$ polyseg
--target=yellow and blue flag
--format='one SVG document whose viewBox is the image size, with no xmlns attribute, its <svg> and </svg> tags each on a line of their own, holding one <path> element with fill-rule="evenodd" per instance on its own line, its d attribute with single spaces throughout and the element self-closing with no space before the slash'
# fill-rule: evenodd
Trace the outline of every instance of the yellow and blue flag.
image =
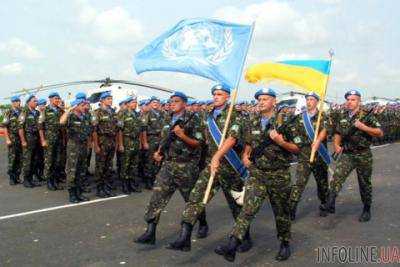
<svg viewBox="0 0 400 267">
<path fill-rule="evenodd" d="M 243 66 L 253 31 L 253 25 L 244 25 L 209 19 L 187 19 L 180 22 L 173 28 L 157 38 L 135 55 L 134 60 L 134 68 L 138 74 L 148 71 L 170 71 L 188 73 L 204 77 L 227 85 L 232 88 L 236 88 L 243 70 Z"/>
<path fill-rule="evenodd" d="M 286 60 L 288 61 L 271 62 L 256 64 L 250 67 L 249 68 L 246 73 L 246 80 L 252 83 L 265 82 L 269 82 L 275 80 L 280 81 L 286 84 L 298 87 L 303 90 L 309 92 L 313 91 L 314 92 L 321 96 L 325 94 L 326 86 L 330 72 L 331 64 L 331 60 Z"/>
</svg>

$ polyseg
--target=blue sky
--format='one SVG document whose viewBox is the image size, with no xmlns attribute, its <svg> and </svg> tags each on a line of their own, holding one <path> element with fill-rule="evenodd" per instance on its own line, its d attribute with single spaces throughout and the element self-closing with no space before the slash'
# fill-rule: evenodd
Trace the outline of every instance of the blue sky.
<svg viewBox="0 0 400 267">
<path fill-rule="evenodd" d="M 42 84 L 110 77 L 117 79 L 135 79 L 157 84 L 185 92 L 197 98 L 205 99 L 209 97 L 209 89 L 214 83 L 199 77 L 175 73 L 147 73 L 137 76 L 132 67 L 132 56 L 150 41 L 182 19 L 193 17 L 211 17 L 244 23 L 256 20 L 256 29 L 246 65 L 269 60 L 316 58 L 327 57 L 330 48 L 335 49 L 335 55 L 329 91 L 330 98 L 338 98 L 341 102 L 343 93 L 348 89 L 360 88 L 366 97 L 377 96 L 400 97 L 400 54 L 398 50 L 400 36 L 398 11 L 400 7 L 400 2 L 393 0 L 376 1 L 370 0 L 308 0 L 286 1 L 274 0 L 258 1 L 220 0 L 184 1 L 173 0 L 165 1 L 121 0 L 117 1 L 89 0 L 61 0 L 57 1 L 43 0 L 3 0 L 0 12 L 0 22 L 2 26 L 0 33 L 0 68 L 1 98 L 9 96 L 13 90 L 32 87 Z M 240 99 L 251 99 L 256 89 L 242 80 L 240 87 Z M 289 89 L 275 85 L 279 91 L 283 92 Z M 77 87 L 67 89 L 74 92 L 82 89 Z M 153 94 L 147 90 L 144 94 Z M 157 96 L 168 96 L 156 93 Z"/>
</svg>

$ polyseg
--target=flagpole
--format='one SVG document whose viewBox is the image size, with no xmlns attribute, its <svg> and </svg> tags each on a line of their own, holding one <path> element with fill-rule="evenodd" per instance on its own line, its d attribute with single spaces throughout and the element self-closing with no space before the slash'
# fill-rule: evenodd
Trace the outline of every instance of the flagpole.
<svg viewBox="0 0 400 267">
<path fill-rule="evenodd" d="M 320 103 L 319 104 L 319 108 L 317 122 L 315 130 L 314 138 L 313 142 L 314 144 L 317 140 L 319 132 L 321 121 L 322 116 L 323 106 L 327 93 L 327 89 L 330 76 L 330 71 L 326 79 L 324 91 L 321 97 Z M 329 70 L 331 69 L 333 58 L 334 53 L 332 49 L 329 51 L 330 59 L 329 66 Z M 310 163 L 314 162 L 316 153 L 317 151 L 313 149 L 312 149 L 310 157 Z"/>
<path fill-rule="evenodd" d="M 246 61 L 249 48 L 252 38 L 255 26 L 255 22 L 253 22 L 250 37 L 248 41 L 247 46 L 246 52 L 243 58 L 242 63 L 241 69 L 239 73 L 239 77 L 237 79 L 235 88 L 233 91 L 231 101 L 228 112 L 224 127 L 219 145 L 217 146 L 219 150 L 222 146 L 225 140 L 227 131 L 229 126 L 231 117 L 236 100 L 237 100 L 238 90 L 239 85 L 243 70 Z M 212 187 L 216 173 L 217 172 L 212 172 L 210 175 L 205 193 L 203 200 L 203 204 L 207 204 Z"/>
</svg>

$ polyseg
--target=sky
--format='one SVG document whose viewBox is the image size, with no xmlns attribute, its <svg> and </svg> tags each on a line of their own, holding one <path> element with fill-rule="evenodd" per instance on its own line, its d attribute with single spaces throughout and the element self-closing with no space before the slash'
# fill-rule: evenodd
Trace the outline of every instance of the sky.
<svg viewBox="0 0 400 267">
<path fill-rule="evenodd" d="M 0 82 L 1 86 L 0 103 L 16 90 L 54 83 L 110 77 L 114 79 L 137 80 L 164 86 L 173 90 L 179 90 L 199 99 L 210 99 L 210 89 L 215 82 L 199 77 L 180 73 L 162 72 L 149 72 L 137 75 L 132 66 L 134 54 L 159 35 L 171 28 L 182 19 L 197 17 L 217 18 L 233 22 L 246 23 L 257 22 L 246 65 L 274 60 L 328 58 L 331 47 L 335 52 L 327 96 L 332 100 L 342 101 L 344 92 L 351 89 L 359 89 L 365 98 L 380 96 L 392 98 L 400 97 L 400 54 L 398 49 L 400 41 L 400 17 L 398 13 L 400 1 L 392 0 L 258 0 L 201 0 L 170 0 L 166 1 L 120 0 L 109 1 L 99 0 L 3 0 L 0 10 Z M 257 88 L 242 79 L 239 89 L 239 99 L 252 99 Z M 141 93 L 167 98 L 166 94 L 138 88 Z M 77 92 L 83 88 L 60 89 L 60 93 Z M 289 88 L 273 84 L 277 92 L 287 92 Z"/>
</svg>

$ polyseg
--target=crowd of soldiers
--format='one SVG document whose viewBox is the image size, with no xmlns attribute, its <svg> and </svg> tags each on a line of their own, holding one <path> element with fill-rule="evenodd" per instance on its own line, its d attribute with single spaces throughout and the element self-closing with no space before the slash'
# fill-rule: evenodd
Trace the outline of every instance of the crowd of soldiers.
<svg viewBox="0 0 400 267">
<path fill-rule="evenodd" d="M 113 107 L 113 96 L 108 92 L 101 93 L 98 109 L 93 110 L 89 101 L 84 93 L 78 93 L 68 109 L 57 92 L 48 95 L 48 101 L 29 95 L 23 108 L 19 96 L 11 97 L 12 108 L 5 113 L 3 124 L 9 156 L 8 173 L 11 185 L 17 185 L 22 177 L 24 187 L 31 188 L 46 183 L 49 190 L 63 190 L 61 184 L 66 182 L 70 203 L 76 203 L 90 199 L 83 194 L 91 191 L 91 184 L 89 168 L 93 152 L 95 156 L 94 178 L 96 185 L 96 196 L 103 198 L 115 196 L 115 189 L 120 186 L 123 194 L 138 193 L 144 188 L 152 190 L 152 196 L 145 210 L 146 232 L 135 239 L 136 243 L 152 245 L 156 243 L 156 228 L 163 210 L 176 190 L 182 195 L 185 205 L 181 218 L 181 230 L 176 240 L 168 245 L 169 249 L 187 251 L 191 250 L 191 236 L 194 226 L 198 222 L 197 238 L 205 238 L 208 234 L 205 205 L 221 189 L 231 211 L 234 223 L 228 242 L 215 247 L 215 252 L 229 261 L 234 261 L 236 252 L 242 253 L 251 249 L 250 225 L 266 197 L 270 201 L 274 215 L 280 247 L 276 259 L 282 261 L 290 257 L 291 224 L 296 218 L 296 211 L 311 173 L 316 179 L 319 202 L 319 216 L 324 217 L 335 212 L 335 201 L 346 179 L 352 170 L 356 169 L 359 183 L 363 210 L 359 218 L 360 223 L 371 219 L 372 191 L 372 162 L 371 143 L 379 144 L 397 141 L 400 137 L 400 109 L 397 105 L 377 106 L 361 106 L 361 93 L 354 89 L 345 94 L 346 103 L 342 105 L 332 105 L 328 112 L 318 112 L 319 96 L 312 92 L 305 96 L 307 105 L 299 115 L 294 113 L 295 108 L 276 104 L 277 93 L 272 89 L 261 89 L 257 91 L 252 102 L 238 102 L 231 115 L 224 143 L 219 144 L 229 111 L 230 88 L 223 85 L 216 85 L 211 89 L 212 101 L 191 101 L 183 92 L 176 92 L 164 103 L 155 97 L 138 102 L 133 95 L 119 103 L 118 112 Z M 328 181 L 328 165 L 336 159 L 332 182 Z M 204 200 L 211 174 L 215 175 L 208 198 Z M 290 171 L 290 165 L 294 159 L 297 163 L 293 180 Z M 333 157 L 328 151 L 328 139 L 333 141 Z M 318 121 L 320 126 L 317 136 L 313 133 Z M 310 158 L 315 152 L 315 158 L 311 163 Z"/>
</svg>

